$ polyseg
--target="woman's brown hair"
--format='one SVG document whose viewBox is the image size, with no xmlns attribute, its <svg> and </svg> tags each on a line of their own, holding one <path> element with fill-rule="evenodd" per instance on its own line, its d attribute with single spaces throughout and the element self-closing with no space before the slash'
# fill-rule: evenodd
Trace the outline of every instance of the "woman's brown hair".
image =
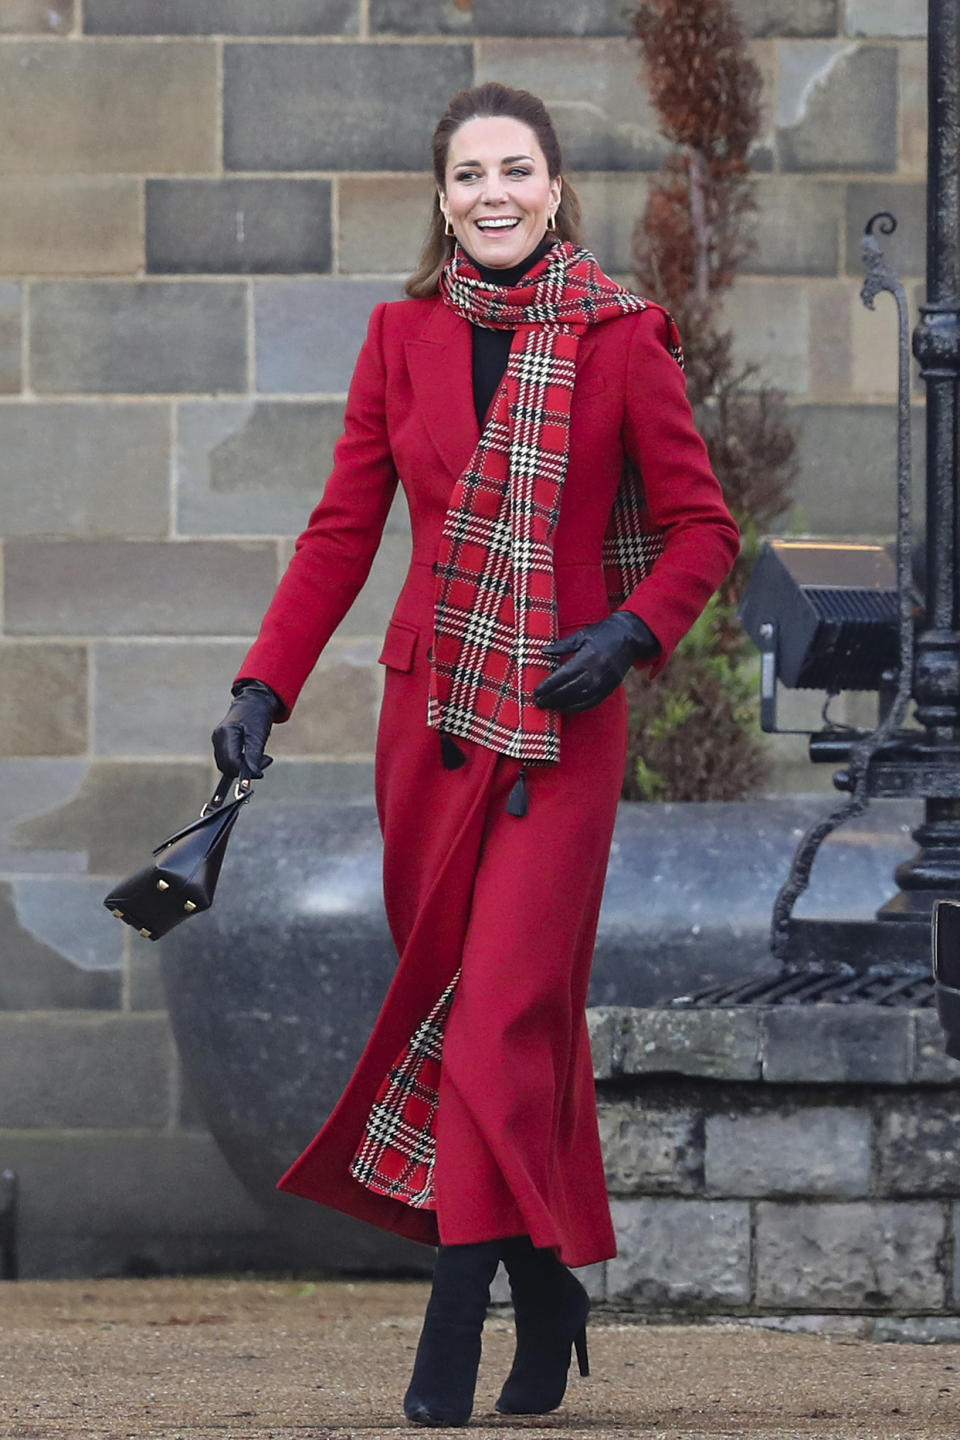
<svg viewBox="0 0 960 1440">
<path fill-rule="evenodd" d="M 550 179 L 562 176 L 562 160 L 559 142 L 547 109 L 540 99 L 528 91 L 514 89 L 496 82 L 487 83 L 455 93 L 435 130 L 432 143 L 433 169 L 438 188 L 444 191 L 449 147 L 453 134 L 467 121 L 482 117 L 505 116 L 523 122 L 533 131 L 546 159 Z M 445 235 L 445 221 L 435 193 L 430 221 L 418 268 L 406 283 L 405 292 L 413 298 L 424 298 L 437 294 L 439 274 L 455 249 L 455 237 Z M 558 240 L 577 243 L 579 239 L 580 204 L 575 191 L 568 181 L 564 180 L 560 202 L 554 219 Z"/>
</svg>

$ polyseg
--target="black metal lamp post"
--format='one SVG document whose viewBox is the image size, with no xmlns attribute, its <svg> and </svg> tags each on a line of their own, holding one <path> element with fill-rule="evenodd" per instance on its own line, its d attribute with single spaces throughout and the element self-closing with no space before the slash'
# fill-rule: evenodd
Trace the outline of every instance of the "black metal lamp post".
<svg viewBox="0 0 960 1440">
<path fill-rule="evenodd" d="M 913 350 L 926 386 L 926 557 L 925 606 L 915 614 L 910 555 L 909 393 L 906 309 L 903 291 L 872 233 L 875 224 L 888 235 L 896 225 L 891 216 L 875 216 L 868 225 L 863 248 L 868 273 L 862 297 L 869 306 L 881 289 L 895 294 L 900 312 L 900 423 L 896 589 L 890 592 L 899 631 L 899 670 L 879 681 L 881 720 L 872 733 L 830 728 L 811 738 L 811 759 L 846 761 L 833 783 L 850 797 L 804 836 L 774 910 L 771 948 L 783 964 L 780 977 L 751 979 L 681 998 L 676 1004 L 794 1003 L 811 1000 L 930 1004 L 930 929 L 934 907 L 939 900 L 960 898 L 960 412 L 960 0 L 929 0 L 929 174 L 927 204 L 927 298 L 913 336 Z M 924 801 L 924 818 L 913 834 L 920 850 L 896 869 L 898 892 L 870 921 L 797 920 L 791 911 L 806 887 L 818 846 L 835 827 L 864 809 L 874 797 L 915 797 Z M 758 624 L 755 634 L 774 677 L 777 665 L 776 624 Z M 902 726 L 911 698 L 917 727 Z M 834 688 L 853 688 L 841 675 Z M 788 622 L 796 624 L 796 603 Z"/>
</svg>

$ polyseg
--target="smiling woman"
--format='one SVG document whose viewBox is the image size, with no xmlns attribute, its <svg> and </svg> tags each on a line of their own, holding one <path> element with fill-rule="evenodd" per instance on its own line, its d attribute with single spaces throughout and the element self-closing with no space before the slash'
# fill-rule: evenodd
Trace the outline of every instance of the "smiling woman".
<svg viewBox="0 0 960 1440">
<path fill-rule="evenodd" d="M 376 307 L 354 376 L 332 474 L 234 686 L 234 702 L 214 738 L 220 768 L 257 778 L 271 722 L 287 718 L 305 679 L 366 578 L 399 480 L 410 508 L 414 556 L 380 655 L 386 672 L 377 748 L 376 798 L 384 839 L 384 898 L 400 963 L 363 1056 L 331 1117 L 279 1186 L 438 1248 L 433 1287 L 404 1408 L 413 1423 L 464 1426 L 470 1418 L 490 1282 L 501 1258 L 509 1275 L 518 1332 L 515 1359 L 496 1406 L 504 1414 L 543 1414 L 561 1404 L 573 1347 L 586 1374 L 587 1292 L 569 1270 L 616 1254 L 598 1133 L 585 1000 L 626 749 L 624 677 L 632 666 L 660 668 L 731 567 L 738 536 L 691 420 L 675 324 L 663 308 L 617 286 L 577 242 L 578 207 L 548 114 L 537 97 L 491 83 L 454 96 L 434 135 L 434 206 L 420 268 L 407 285 L 408 300 Z"/>
</svg>

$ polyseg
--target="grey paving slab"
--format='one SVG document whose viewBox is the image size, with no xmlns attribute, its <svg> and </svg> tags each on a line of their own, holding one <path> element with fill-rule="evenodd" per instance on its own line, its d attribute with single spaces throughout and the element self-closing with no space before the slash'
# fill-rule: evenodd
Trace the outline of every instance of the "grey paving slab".
<svg viewBox="0 0 960 1440">
<path fill-rule="evenodd" d="M 42 644 L 0 641 L 0 756 L 65 756 L 85 753 L 87 748 L 88 659 L 85 645 Z"/>
<path fill-rule="evenodd" d="M 935 1310 L 945 1307 L 944 1281 L 937 1262 L 945 1236 L 943 1208 L 933 1202 L 828 1202 L 793 1205 L 764 1201 L 757 1204 L 756 1235 L 756 1299 L 760 1305 L 775 1307 L 785 1302 L 814 1309 L 868 1311 L 876 1308 Z"/>
<path fill-rule="evenodd" d="M 84 0 L 84 33 L 92 35 L 165 35 L 306 36 L 356 34 L 359 28 L 360 0 L 274 0 L 266 7 L 257 0 L 165 0 L 161 6 L 154 0 Z"/>
<path fill-rule="evenodd" d="M 43 881 L 32 877 L 0 883 L 0 932 L 4 938 L 0 968 L 0 1012 L 81 1010 L 85 1011 L 119 1010 L 122 999 L 123 935 L 111 932 L 99 921 L 100 888 L 79 876 L 60 876 Z"/>
<path fill-rule="evenodd" d="M 611 1209 L 620 1254 L 607 1265 L 607 1297 L 613 1302 L 629 1300 L 635 1308 L 651 1310 L 742 1304 L 750 1298 L 750 1212 L 744 1201 L 645 1199 L 613 1199 Z"/>
<path fill-rule="evenodd" d="M 22 389 L 22 301 L 21 286 L 13 283 L 0 283 L 0 393 L 16 394 Z"/>
<path fill-rule="evenodd" d="M 173 1061 L 173 1045 L 166 1017 L 96 1015 L 63 1013 L 58 1015 L 0 1014 L 0 1126 L 9 1129 L 163 1127 L 170 1119 L 170 1083 Z"/>
<path fill-rule="evenodd" d="M 3 168 L 9 175 L 127 174 L 212 173 L 217 167 L 218 104 L 216 47 L 213 42 L 195 41 L 159 46 L 149 41 L 119 41 L 106 45 L 13 41 L 0 48 L 0 133 L 3 137 Z"/>
<path fill-rule="evenodd" d="M 13 538 L 5 546 L 4 581 L 6 629 L 11 635 L 173 635 L 254 636 L 276 584 L 276 548 L 268 541 L 158 541 L 58 540 Z"/>
<path fill-rule="evenodd" d="M 703 1188 L 703 1124 L 701 1116 L 689 1107 L 648 1103 L 640 1096 L 636 1100 L 600 1105 L 599 1124 L 609 1193 L 617 1195 L 695 1194 Z"/>
<path fill-rule="evenodd" d="M 757 1079 L 760 1073 L 759 1044 L 759 1013 L 748 1009 L 683 1010 L 633 1009 L 624 1013 L 621 1059 L 623 1074 L 673 1073 L 731 1079 Z"/>
<path fill-rule="evenodd" d="M 669 147 L 659 132 L 657 117 L 638 78 L 639 65 L 636 51 L 621 40 L 503 39 L 484 39 L 477 43 L 477 81 L 494 80 L 536 92 L 545 102 L 557 127 L 566 167 L 579 171 L 631 171 L 658 169 Z"/>
<path fill-rule="evenodd" d="M 627 31 L 627 14 L 620 0 L 526 0 L 522 7 L 508 0 L 474 0 L 471 5 L 445 0 L 438 6 L 435 0 L 371 0 L 370 21 L 373 32 L 406 35 L 422 35 L 431 33 L 554 37 L 558 35 L 581 36 L 625 35 Z"/>
<path fill-rule="evenodd" d="M 898 156 L 897 115 L 897 55 L 894 49 L 878 46 L 854 46 L 842 41 L 799 42 L 781 42 L 777 111 L 777 141 L 783 168 L 792 171 L 896 171 Z"/>
<path fill-rule="evenodd" d="M 468 46 L 321 44 L 302 46 L 281 44 L 228 46 L 224 71 L 224 162 L 227 170 L 421 170 L 430 158 L 430 137 L 450 95 L 470 84 L 473 77 L 472 53 Z"/>
<path fill-rule="evenodd" d="M 367 330 L 370 314 L 376 304 L 401 298 L 402 288 L 397 282 L 339 279 L 309 280 L 262 280 L 254 282 L 257 389 L 262 393 L 302 393 L 345 394 L 348 389 L 354 365 Z"/>
<path fill-rule="evenodd" d="M 331 182 L 317 179 L 227 179 L 221 180 L 146 180 L 146 263 L 148 273 L 304 273 L 329 271 L 331 263 Z"/>
<path fill-rule="evenodd" d="M 6 0 L 0 14 L 0 35 L 45 35 L 64 37 L 70 35 L 75 19 L 75 0 Z"/>
<path fill-rule="evenodd" d="M 192 281 L 109 282 L 103 281 L 41 281 L 33 289 L 31 307 L 31 370 L 34 389 L 40 394 L 180 393 L 184 392 L 212 394 L 247 390 L 247 292 L 243 283 Z"/>
<path fill-rule="evenodd" d="M 861 1196 L 869 1192 L 871 1177 L 871 1118 L 868 1111 L 839 1105 L 794 1107 L 781 1105 L 769 1112 L 713 1114 L 706 1118 L 705 1180 L 708 1189 L 723 1196 L 769 1196 L 779 1192 L 810 1195 Z"/>
<path fill-rule="evenodd" d="M 297 534 L 305 527 L 310 511 L 320 498 L 332 467 L 334 446 L 342 431 L 343 405 L 340 401 L 306 403 L 292 402 L 247 401 L 186 404 L 179 407 L 177 469 L 177 524 L 181 534 Z"/>
<path fill-rule="evenodd" d="M 931 1094 L 894 1100 L 880 1108 L 877 1135 L 877 1181 L 879 1193 L 886 1195 L 955 1196 L 960 1188 L 960 1115 L 950 1093 L 941 1102 Z"/>
<path fill-rule="evenodd" d="M 133 177 L 43 175 L 0 177 L 0 273 L 37 275 L 104 274 L 119 275 L 135 273 L 143 266 L 140 185 Z"/>
<path fill-rule="evenodd" d="M 922 1084 L 960 1084 L 960 1063 L 946 1055 L 944 1048 L 944 1033 L 936 1013 L 931 1010 L 916 1011 L 914 1017 L 916 1029 L 914 1079 Z"/>
<path fill-rule="evenodd" d="M 763 1078 L 770 1083 L 805 1082 L 814 1083 L 906 1084 L 912 1071 L 914 1034 L 909 1012 L 864 1005 L 843 1007 L 829 1004 L 816 1004 L 803 1007 L 772 1007 L 761 1012 Z"/>
<path fill-rule="evenodd" d="M 0 490 L 0 531 L 7 536 L 50 535 L 102 536 L 106 535 L 159 536 L 168 534 L 170 519 L 169 481 L 171 418 L 168 404 L 153 404 L 41 402 L 29 405 L 0 406 L 0 450 L 3 456 L 4 484 Z"/>
</svg>

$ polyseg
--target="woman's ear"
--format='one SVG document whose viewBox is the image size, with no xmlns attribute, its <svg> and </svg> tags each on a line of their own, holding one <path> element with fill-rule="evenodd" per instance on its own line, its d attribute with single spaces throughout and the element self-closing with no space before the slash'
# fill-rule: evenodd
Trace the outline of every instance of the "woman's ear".
<svg viewBox="0 0 960 1440">
<path fill-rule="evenodd" d="M 555 213 L 560 204 L 562 193 L 562 177 L 558 176 L 551 181 L 550 191 L 551 195 L 551 211 Z"/>
<path fill-rule="evenodd" d="M 445 220 L 450 220 L 446 209 L 446 198 L 444 192 L 438 188 L 437 193 L 437 199 L 438 207 Z"/>
</svg>

